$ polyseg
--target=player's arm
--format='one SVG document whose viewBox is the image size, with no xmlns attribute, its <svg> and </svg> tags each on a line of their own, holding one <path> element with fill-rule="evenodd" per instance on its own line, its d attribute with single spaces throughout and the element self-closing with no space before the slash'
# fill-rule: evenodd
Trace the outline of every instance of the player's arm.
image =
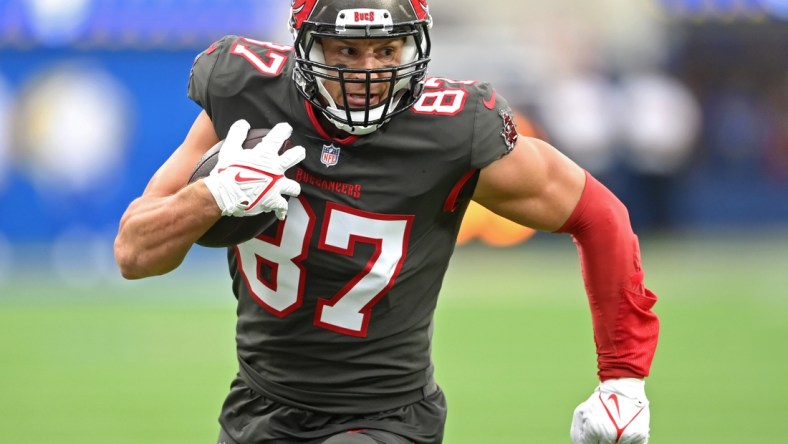
<svg viewBox="0 0 788 444">
<path fill-rule="evenodd" d="M 609 190 L 565 156 L 544 141 L 521 137 L 512 152 L 482 169 L 473 199 L 491 210 L 518 223 L 548 232 L 565 232 L 572 235 L 580 253 L 583 277 L 591 308 L 598 359 L 599 375 L 601 380 L 624 377 L 643 377 L 648 374 L 656 345 L 658 333 L 658 319 L 650 310 L 657 298 L 644 286 L 637 238 L 631 228 L 626 208 Z"/>
<path fill-rule="evenodd" d="M 474 200 L 492 211 L 517 223 L 536 229 L 551 232 L 560 228 L 569 217 L 579 200 L 585 184 L 585 173 L 579 166 L 544 141 L 538 139 L 520 136 L 515 148 L 509 153 L 481 170 L 480 177 L 473 196 Z"/>
<path fill-rule="evenodd" d="M 122 275 L 128 279 L 137 279 L 166 273 L 178 267 L 195 241 L 220 218 L 221 211 L 211 193 L 202 180 L 187 185 L 193 167 L 207 150 L 219 141 L 210 118 L 203 111 L 198 117 L 182 143 L 152 177 L 142 195 L 131 203 L 122 217 L 114 246 L 115 257 Z"/>
<path fill-rule="evenodd" d="M 657 297 L 644 286 L 637 238 L 631 228 L 626 208 L 607 188 L 547 143 L 536 139 L 521 137 L 512 152 L 482 169 L 474 199 L 491 210 L 516 222 L 545 231 L 569 233 L 573 236 L 580 255 L 584 281 L 591 309 L 598 360 L 600 384 L 592 395 L 575 410 L 570 435 L 575 444 L 600 443 L 619 443 L 644 444 L 648 442 L 650 415 L 642 378 L 648 375 L 656 346 L 659 328 L 658 319 L 651 309 Z"/>
<path fill-rule="evenodd" d="M 218 153 L 217 163 L 206 178 L 187 184 L 194 166 L 205 152 L 219 141 L 211 120 L 201 112 L 181 145 L 154 175 L 142 196 L 131 204 L 122 218 L 115 244 L 115 256 L 124 277 L 132 279 L 167 273 L 180 265 L 194 242 L 201 236 L 222 216 L 244 217 L 273 211 L 280 220 L 286 217 L 288 203 L 284 196 L 297 196 L 300 192 L 300 184 L 284 176 L 285 171 L 304 159 L 305 152 L 302 146 L 292 147 L 280 155 L 279 150 L 292 133 L 292 127 L 284 121 L 275 125 L 257 145 L 248 149 L 242 148 L 251 125 L 242 119 L 235 122 L 229 130 Z"/>
</svg>

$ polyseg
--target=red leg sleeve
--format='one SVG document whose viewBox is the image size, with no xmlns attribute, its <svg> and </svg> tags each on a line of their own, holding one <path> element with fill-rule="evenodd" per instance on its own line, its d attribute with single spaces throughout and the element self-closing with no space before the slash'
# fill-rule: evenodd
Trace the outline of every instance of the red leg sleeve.
<svg viewBox="0 0 788 444">
<path fill-rule="evenodd" d="M 626 208 L 608 189 L 586 172 L 586 184 L 579 203 L 566 223 L 556 233 L 570 233 L 578 249 L 583 278 L 591 310 L 598 361 L 598 375 L 601 380 L 622 377 L 644 377 L 648 375 L 656 348 L 659 332 L 659 319 L 651 310 L 657 299 L 656 295 L 645 287 L 637 236 L 633 233 Z"/>
</svg>

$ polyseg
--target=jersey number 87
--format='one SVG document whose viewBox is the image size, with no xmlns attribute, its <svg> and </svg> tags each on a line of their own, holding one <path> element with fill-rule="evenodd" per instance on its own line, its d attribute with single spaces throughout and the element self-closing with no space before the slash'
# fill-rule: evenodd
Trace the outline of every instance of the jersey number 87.
<svg viewBox="0 0 788 444">
<path fill-rule="evenodd" d="M 413 215 L 389 215 L 367 212 L 328 202 L 320 231 L 319 249 L 352 257 L 356 242 L 374 245 L 375 251 L 367 264 L 338 293 L 318 300 L 314 322 L 317 326 L 348 335 L 359 337 L 366 337 L 372 308 L 392 287 L 404 263 L 413 219 Z M 288 217 L 281 225 L 275 238 L 262 235 L 236 246 L 239 268 L 253 298 L 266 310 L 278 317 L 284 317 L 301 307 L 307 270 L 302 264 L 306 257 L 315 223 L 315 214 L 303 198 L 290 199 Z M 263 279 L 258 271 L 262 265 L 271 268 L 270 279 Z"/>
</svg>

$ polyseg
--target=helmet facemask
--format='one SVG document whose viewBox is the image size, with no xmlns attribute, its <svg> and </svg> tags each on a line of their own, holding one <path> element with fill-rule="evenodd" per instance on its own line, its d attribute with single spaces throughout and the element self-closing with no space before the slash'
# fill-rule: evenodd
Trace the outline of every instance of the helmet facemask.
<svg viewBox="0 0 788 444">
<path fill-rule="evenodd" d="M 293 29 L 295 36 L 296 65 L 294 71 L 294 78 L 301 93 L 312 105 L 321 110 L 325 117 L 338 128 L 352 134 L 361 135 L 373 132 L 395 115 L 404 111 L 414 104 L 421 94 L 429 60 L 430 44 L 428 30 L 431 22 L 427 20 L 417 20 L 394 24 L 387 10 L 361 10 L 365 12 L 372 11 L 380 20 L 363 24 L 349 24 L 343 18 L 351 16 L 360 10 L 339 10 L 336 22 L 330 24 L 304 21 L 298 30 Z M 326 65 L 321 42 L 327 38 L 348 39 L 405 39 L 401 54 L 400 65 L 372 69 L 354 68 Z M 344 104 L 348 103 L 348 84 L 365 84 L 366 103 L 362 110 L 338 105 L 325 86 L 326 81 L 337 82 L 341 90 Z M 372 84 L 388 83 L 387 94 L 374 106 L 370 105 Z"/>
</svg>

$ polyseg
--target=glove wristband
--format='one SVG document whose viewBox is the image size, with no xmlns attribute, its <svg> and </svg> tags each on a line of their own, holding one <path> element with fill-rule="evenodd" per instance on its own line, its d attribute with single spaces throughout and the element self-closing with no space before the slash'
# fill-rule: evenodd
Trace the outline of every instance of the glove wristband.
<svg viewBox="0 0 788 444">
<path fill-rule="evenodd" d="M 217 175 L 212 174 L 204 178 L 203 181 L 216 202 L 221 212 L 222 216 L 232 216 L 243 210 L 243 206 L 241 203 L 245 196 L 240 196 L 232 191 L 232 187 L 228 187 L 221 178 Z"/>
<path fill-rule="evenodd" d="M 637 378 L 616 378 L 603 381 L 599 384 L 599 390 L 603 391 L 616 393 L 620 395 L 635 399 L 645 400 L 645 380 Z"/>
</svg>

